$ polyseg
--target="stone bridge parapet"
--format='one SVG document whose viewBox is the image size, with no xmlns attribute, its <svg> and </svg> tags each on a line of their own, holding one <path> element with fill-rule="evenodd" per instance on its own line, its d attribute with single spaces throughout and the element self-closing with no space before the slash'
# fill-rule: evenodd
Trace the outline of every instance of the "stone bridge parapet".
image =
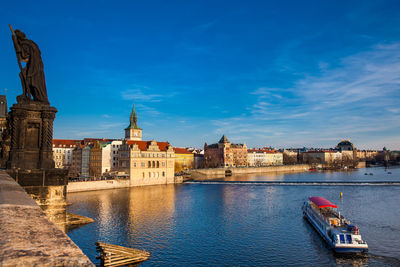
<svg viewBox="0 0 400 267">
<path fill-rule="evenodd" d="M 28 195 L 22 187 L 17 183 L 4 171 L 0 169 L 0 232 L 1 236 L 0 241 L 0 266 L 95 266 L 72 240 L 54 224 L 47 219 L 45 214 L 32 198 Z"/>
</svg>

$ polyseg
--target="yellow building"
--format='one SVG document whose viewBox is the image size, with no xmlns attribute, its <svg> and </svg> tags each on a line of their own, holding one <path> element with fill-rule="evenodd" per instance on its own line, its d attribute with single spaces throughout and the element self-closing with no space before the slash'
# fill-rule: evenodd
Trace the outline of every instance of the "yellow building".
<svg viewBox="0 0 400 267">
<path fill-rule="evenodd" d="M 131 186 L 137 186 L 174 183 L 174 172 L 175 156 L 173 147 L 167 142 L 146 141 L 124 140 L 119 149 L 119 155 L 118 159 L 119 165 L 119 171 L 129 174 Z"/>
<path fill-rule="evenodd" d="M 184 148 L 174 148 L 175 156 L 175 173 L 183 171 L 181 170 L 193 169 L 194 167 L 194 154 L 186 149 Z"/>
<path fill-rule="evenodd" d="M 154 140 L 150 141 L 142 141 L 142 131 L 137 124 L 137 116 L 134 107 L 130 117 L 130 125 L 125 130 L 125 137 L 118 151 L 118 170 L 129 175 L 131 186 L 137 186 L 163 184 L 174 183 L 174 175 L 175 155 L 173 147 L 167 142 L 158 142 Z"/>
</svg>

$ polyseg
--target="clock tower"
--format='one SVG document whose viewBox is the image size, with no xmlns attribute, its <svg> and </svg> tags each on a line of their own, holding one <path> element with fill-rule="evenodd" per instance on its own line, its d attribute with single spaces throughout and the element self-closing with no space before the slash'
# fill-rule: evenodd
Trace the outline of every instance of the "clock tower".
<svg viewBox="0 0 400 267">
<path fill-rule="evenodd" d="M 141 141 L 142 139 L 142 129 L 138 127 L 137 122 L 137 116 L 134 105 L 130 116 L 130 124 L 125 130 L 125 138 L 126 140 L 130 140 Z"/>
</svg>

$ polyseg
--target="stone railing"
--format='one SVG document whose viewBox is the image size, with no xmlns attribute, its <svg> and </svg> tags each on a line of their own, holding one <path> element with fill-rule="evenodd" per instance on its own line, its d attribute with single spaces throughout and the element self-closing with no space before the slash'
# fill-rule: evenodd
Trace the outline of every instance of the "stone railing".
<svg viewBox="0 0 400 267">
<path fill-rule="evenodd" d="M 47 219 L 44 213 L 36 203 L 24 190 L 21 186 L 17 183 L 4 171 L 0 170 L 0 232 L 1 236 L 0 241 L 0 266 L 94 266 L 88 258 L 68 236 Z"/>
</svg>

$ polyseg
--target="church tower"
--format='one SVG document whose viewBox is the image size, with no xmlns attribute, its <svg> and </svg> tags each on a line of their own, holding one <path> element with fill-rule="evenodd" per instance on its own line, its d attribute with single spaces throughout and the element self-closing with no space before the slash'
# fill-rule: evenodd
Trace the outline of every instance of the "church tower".
<svg viewBox="0 0 400 267">
<path fill-rule="evenodd" d="M 141 141 L 142 139 L 142 129 L 138 127 L 137 122 L 137 116 L 134 105 L 130 116 L 130 124 L 125 130 L 125 138 L 126 140 L 130 140 Z"/>
</svg>

